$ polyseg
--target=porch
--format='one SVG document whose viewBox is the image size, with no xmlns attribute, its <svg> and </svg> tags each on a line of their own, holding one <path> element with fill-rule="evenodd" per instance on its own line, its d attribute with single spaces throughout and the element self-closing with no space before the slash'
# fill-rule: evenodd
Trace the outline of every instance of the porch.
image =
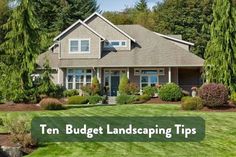
<svg viewBox="0 0 236 157">
<path fill-rule="evenodd" d="M 83 86 L 92 84 L 92 77 L 96 75 L 101 85 L 101 89 L 104 89 L 104 87 L 108 87 L 108 95 L 113 96 L 117 95 L 118 88 L 121 76 L 126 74 L 130 82 L 135 83 L 141 90 L 146 86 L 154 86 L 159 83 L 160 85 L 173 82 L 179 85 L 182 89 L 187 91 L 191 91 L 191 87 L 195 86 L 199 87 L 202 83 L 201 78 L 201 68 L 199 67 L 157 67 L 153 68 L 149 67 L 144 68 L 140 67 L 118 68 L 108 68 L 101 67 L 97 68 L 66 68 L 58 69 L 58 78 L 53 80 L 58 84 L 64 85 L 67 89 L 79 89 Z"/>
</svg>

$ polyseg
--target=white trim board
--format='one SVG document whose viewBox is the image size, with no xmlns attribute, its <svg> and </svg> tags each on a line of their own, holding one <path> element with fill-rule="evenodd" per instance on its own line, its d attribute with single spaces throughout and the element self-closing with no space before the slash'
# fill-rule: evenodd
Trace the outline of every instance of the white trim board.
<svg viewBox="0 0 236 157">
<path fill-rule="evenodd" d="M 94 13 L 84 20 L 84 24 L 85 23 L 94 16 L 97 15 L 98 16 L 110 25 L 123 34 L 134 42 L 136 42 L 136 40 L 123 31 L 108 20 L 100 14 L 96 12 L 94 12 Z"/>
<path fill-rule="evenodd" d="M 188 45 L 193 46 L 196 44 L 189 42 L 179 39 L 178 39 L 165 35 L 155 32 L 154 31 L 155 34 L 168 39 L 178 42 Z"/>
<path fill-rule="evenodd" d="M 105 38 L 90 27 L 82 21 L 80 20 L 77 21 L 65 30 L 56 37 L 54 38 L 54 42 L 55 41 L 61 37 L 63 35 L 74 27 L 78 24 L 80 23 L 88 29 L 98 36 L 102 39 L 105 40 Z"/>
</svg>

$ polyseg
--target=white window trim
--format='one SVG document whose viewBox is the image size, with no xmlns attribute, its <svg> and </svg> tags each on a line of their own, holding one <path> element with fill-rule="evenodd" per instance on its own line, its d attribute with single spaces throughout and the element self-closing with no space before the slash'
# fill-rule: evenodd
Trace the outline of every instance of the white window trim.
<svg viewBox="0 0 236 157">
<path fill-rule="evenodd" d="M 69 82 L 72 83 L 72 89 L 76 89 L 76 83 L 80 83 L 79 82 L 76 82 L 76 77 L 75 79 L 76 74 L 75 74 L 74 70 L 79 69 L 87 71 L 85 70 L 91 70 L 91 73 L 84 72 L 83 75 L 84 77 L 82 82 L 81 83 L 83 83 L 83 87 L 84 86 L 88 83 L 92 84 L 90 83 L 92 83 L 93 73 L 92 69 L 88 68 L 67 68 L 66 73 L 66 89 L 68 89 L 68 82 L 69 84 L 68 79 L 68 75 L 72 75 L 73 77 L 73 82 Z M 88 75 L 91 74 L 91 82 L 87 82 L 86 77 Z M 73 73 L 69 73 L 69 69 L 73 69 Z"/>
<path fill-rule="evenodd" d="M 104 42 L 110 42 L 108 43 L 115 42 L 119 42 L 119 45 L 112 46 L 110 45 L 105 45 L 104 43 L 104 48 L 114 48 L 112 47 L 116 48 L 123 47 L 127 47 L 127 40 L 108 40 Z M 122 42 L 125 42 L 125 45 L 122 45 Z"/>
<path fill-rule="evenodd" d="M 165 68 L 134 68 L 134 76 L 144 75 L 146 74 L 142 74 L 141 71 L 144 70 L 157 70 L 158 72 L 158 74 L 156 75 L 160 76 L 164 76 L 165 74 Z M 160 70 L 163 70 L 163 73 L 160 73 Z M 140 72 L 135 72 L 138 71 Z"/>
<path fill-rule="evenodd" d="M 89 38 L 82 38 L 78 39 L 69 39 L 69 45 L 68 43 L 69 47 L 68 45 L 69 51 L 68 50 L 69 54 L 87 54 L 91 52 L 91 41 L 90 43 L 91 39 Z M 83 40 L 88 40 L 89 42 L 89 51 L 81 51 L 81 41 Z M 74 52 L 71 51 L 71 41 L 78 41 L 78 51 Z"/>
<path fill-rule="evenodd" d="M 140 90 L 142 90 L 142 76 L 147 76 L 148 78 L 148 83 L 147 81 L 148 86 L 151 86 L 151 81 L 150 80 L 151 76 L 157 76 L 157 83 L 155 84 L 159 84 L 160 83 L 160 79 L 159 75 L 145 74 L 142 75 L 141 73 L 140 78 Z"/>
</svg>

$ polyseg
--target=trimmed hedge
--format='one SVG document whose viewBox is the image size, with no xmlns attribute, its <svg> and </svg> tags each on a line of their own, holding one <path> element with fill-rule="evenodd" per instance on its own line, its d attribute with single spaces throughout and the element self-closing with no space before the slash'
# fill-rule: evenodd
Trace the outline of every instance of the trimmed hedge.
<svg viewBox="0 0 236 157">
<path fill-rule="evenodd" d="M 228 90 L 223 84 L 209 83 L 210 84 L 205 84 L 201 87 L 199 91 L 199 95 L 202 99 L 205 106 L 212 107 L 222 106 L 227 103 L 228 99 Z"/>
<path fill-rule="evenodd" d="M 89 101 L 87 97 L 83 96 L 71 96 L 73 97 L 69 97 L 68 100 L 68 104 L 87 104 Z"/>
<path fill-rule="evenodd" d="M 88 98 L 89 104 L 96 104 L 103 100 L 103 98 L 102 97 L 98 95 L 93 95 L 95 96 L 89 96 Z"/>
<path fill-rule="evenodd" d="M 182 92 L 180 87 L 174 83 L 169 83 L 167 84 L 166 84 L 162 86 L 161 87 L 159 90 L 158 96 L 159 96 L 161 100 L 166 101 L 177 101 L 181 100 L 182 96 Z"/>
<path fill-rule="evenodd" d="M 45 110 L 61 110 L 65 109 L 63 105 L 58 99 L 54 98 L 45 98 L 41 100 L 39 104 L 40 104 L 41 108 L 43 108 Z"/>
<path fill-rule="evenodd" d="M 131 95 L 123 94 L 121 95 L 120 95 L 116 98 L 117 104 L 133 104 L 137 99 L 138 98 L 134 95 Z"/>
<path fill-rule="evenodd" d="M 199 97 L 183 97 L 181 101 L 182 101 L 181 104 L 181 108 L 184 110 L 201 110 L 203 107 L 203 102 L 201 98 Z"/>
</svg>

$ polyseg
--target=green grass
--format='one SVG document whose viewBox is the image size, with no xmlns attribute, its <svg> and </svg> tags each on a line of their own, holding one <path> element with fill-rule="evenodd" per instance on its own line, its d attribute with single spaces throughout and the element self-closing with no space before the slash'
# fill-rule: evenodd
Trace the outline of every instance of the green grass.
<svg viewBox="0 0 236 157">
<path fill-rule="evenodd" d="M 222 156 L 236 156 L 236 114 L 228 112 L 205 112 L 185 111 L 181 111 L 178 105 L 148 105 L 131 105 L 109 106 L 102 106 L 83 108 L 73 108 L 63 111 L 26 112 L 0 112 L 0 117 L 6 116 L 8 114 L 17 117 L 21 115 L 36 116 L 200 116 L 206 120 L 206 136 L 204 141 L 200 142 L 150 142 L 152 143 L 138 142 L 129 143 L 121 142 L 115 142 L 111 143 L 105 142 L 92 142 L 60 143 L 51 143 L 41 147 L 28 156 L 31 157 L 51 157 L 55 156 L 60 157 L 68 157 L 89 156 L 103 157 L 138 156 L 189 156 L 215 156 L 213 157 Z"/>
</svg>

